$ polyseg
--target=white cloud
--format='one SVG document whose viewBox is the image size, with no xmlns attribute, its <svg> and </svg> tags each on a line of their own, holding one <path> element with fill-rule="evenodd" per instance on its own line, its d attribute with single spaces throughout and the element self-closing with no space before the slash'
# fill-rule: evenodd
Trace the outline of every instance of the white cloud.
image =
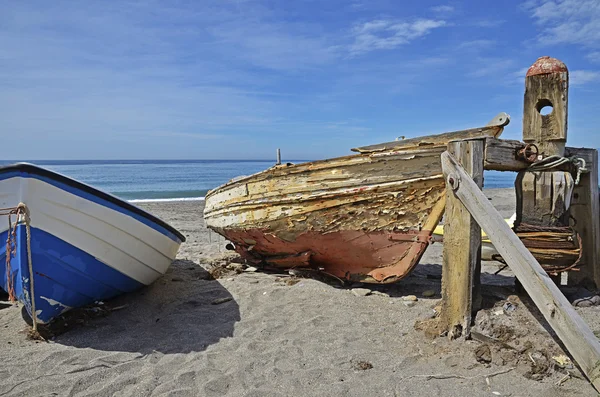
<svg viewBox="0 0 600 397">
<path fill-rule="evenodd" d="M 411 41 L 426 35 L 430 33 L 434 29 L 445 26 L 446 22 L 442 20 L 424 19 L 419 19 L 411 22 L 406 22 L 390 20 L 376 20 L 356 25 L 353 27 L 354 42 L 350 47 L 350 54 L 355 55 L 375 50 L 386 50 L 393 49 L 399 46 L 410 43 Z"/>
<path fill-rule="evenodd" d="M 575 70 L 569 72 L 569 84 L 572 86 L 576 86 L 585 85 L 593 83 L 600 81 L 600 72 L 596 71 L 582 70 Z"/>
<path fill-rule="evenodd" d="M 430 10 L 439 15 L 447 16 L 448 15 L 453 13 L 455 9 L 453 6 L 447 5 L 438 5 L 440 6 L 435 6 L 430 8 Z"/>
<path fill-rule="evenodd" d="M 600 47 L 600 1 L 596 0 L 533 0 L 523 3 L 522 8 L 527 11 L 540 27 L 542 31 L 538 37 L 538 41 L 543 44 L 577 44 L 586 47 Z"/>
<path fill-rule="evenodd" d="M 590 61 L 596 63 L 600 63 L 600 51 L 595 51 L 597 52 L 592 52 L 587 55 L 586 58 Z"/>
</svg>

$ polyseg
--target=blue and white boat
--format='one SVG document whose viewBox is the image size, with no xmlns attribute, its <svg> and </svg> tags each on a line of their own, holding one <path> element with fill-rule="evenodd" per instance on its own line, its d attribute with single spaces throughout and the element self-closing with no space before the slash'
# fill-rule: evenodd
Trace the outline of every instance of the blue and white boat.
<svg viewBox="0 0 600 397">
<path fill-rule="evenodd" d="M 0 279 L 2 288 L 22 303 L 36 324 L 46 324 L 70 309 L 87 305 L 96 301 L 105 300 L 150 284 L 166 272 L 186 238 L 170 225 L 130 203 L 75 180 L 28 163 L 20 163 L 0 168 L 0 206 L 6 215 L 12 211 L 10 231 L 8 217 L 0 217 L 0 241 L 4 243 L 11 234 L 11 245 L 8 262 L 6 245 L 0 244 Z"/>
</svg>

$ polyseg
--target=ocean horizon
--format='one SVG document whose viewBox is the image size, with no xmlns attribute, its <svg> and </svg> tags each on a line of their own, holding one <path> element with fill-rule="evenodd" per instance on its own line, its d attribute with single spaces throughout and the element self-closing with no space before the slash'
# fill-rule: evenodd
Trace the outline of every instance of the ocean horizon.
<svg viewBox="0 0 600 397">
<path fill-rule="evenodd" d="M 263 160 L 153 160 L 36 160 L 0 161 L 0 165 L 6 165 L 18 162 L 26 162 L 46 168 L 94 187 L 133 203 L 150 202 L 185 201 L 203 200 L 207 192 L 235 178 L 253 174 L 267 169 L 276 163 L 273 159 Z M 486 171 L 484 176 L 485 188 L 506 188 L 513 187 L 516 173 L 508 172 Z M 287 160 L 284 162 L 299 163 L 315 160 Z"/>
</svg>

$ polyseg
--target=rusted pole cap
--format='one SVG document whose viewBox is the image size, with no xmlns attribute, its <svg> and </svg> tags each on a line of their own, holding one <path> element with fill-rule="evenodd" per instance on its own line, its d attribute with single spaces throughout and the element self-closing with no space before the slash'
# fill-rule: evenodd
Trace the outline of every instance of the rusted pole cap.
<svg viewBox="0 0 600 397">
<path fill-rule="evenodd" d="M 547 56 L 543 56 L 538 58 L 534 64 L 529 68 L 527 72 L 526 77 L 537 75 L 542 75 L 556 73 L 568 73 L 568 69 L 564 63 L 558 59 Z"/>
</svg>

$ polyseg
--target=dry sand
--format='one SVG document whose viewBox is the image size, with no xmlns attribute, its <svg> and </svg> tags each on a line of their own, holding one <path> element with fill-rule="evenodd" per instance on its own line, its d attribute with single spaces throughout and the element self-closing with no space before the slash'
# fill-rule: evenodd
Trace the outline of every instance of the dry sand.
<svg viewBox="0 0 600 397">
<path fill-rule="evenodd" d="M 212 280 L 207 271 L 212 265 L 228 263 L 232 256 L 224 249 L 225 241 L 204 228 L 201 202 L 147 203 L 143 207 L 174 225 L 189 238 L 168 273 L 151 286 L 83 312 L 106 314 L 97 318 L 75 317 L 67 320 L 67 331 L 46 342 L 28 340 L 19 307 L 0 303 L 0 396 L 159 396 L 486 396 L 596 396 L 588 381 L 572 377 L 559 386 L 555 384 L 565 376 L 565 371 L 545 368 L 551 356 L 562 352 L 560 347 L 527 307 L 527 299 L 511 298 L 515 311 L 498 310 L 507 302 L 497 299 L 513 294 L 514 278 L 506 270 L 495 276 L 491 274 L 500 268 L 497 262 L 485 262 L 483 279 L 487 310 L 479 313 L 475 329 L 503 340 L 517 349 L 526 348 L 524 353 L 473 340 L 449 342 L 446 338 L 429 338 L 424 331 L 414 329 L 416 321 L 433 317 L 433 307 L 439 304 L 441 244 L 432 244 L 415 272 L 395 285 L 382 287 L 365 286 L 377 292 L 368 296 L 357 296 L 351 290 L 310 279 L 293 280 L 282 275 L 244 272 Z M 514 212 L 514 199 L 510 190 L 485 190 L 506 218 Z M 578 309 L 596 331 L 600 329 L 597 318 L 598 307 Z M 415 294 L 419 300 L 411 306 L 406 306 L 401 296 Z M 428 290 L 436 291 L 434 296 L 426 298 L 422 294 Z"/>
</svg>

